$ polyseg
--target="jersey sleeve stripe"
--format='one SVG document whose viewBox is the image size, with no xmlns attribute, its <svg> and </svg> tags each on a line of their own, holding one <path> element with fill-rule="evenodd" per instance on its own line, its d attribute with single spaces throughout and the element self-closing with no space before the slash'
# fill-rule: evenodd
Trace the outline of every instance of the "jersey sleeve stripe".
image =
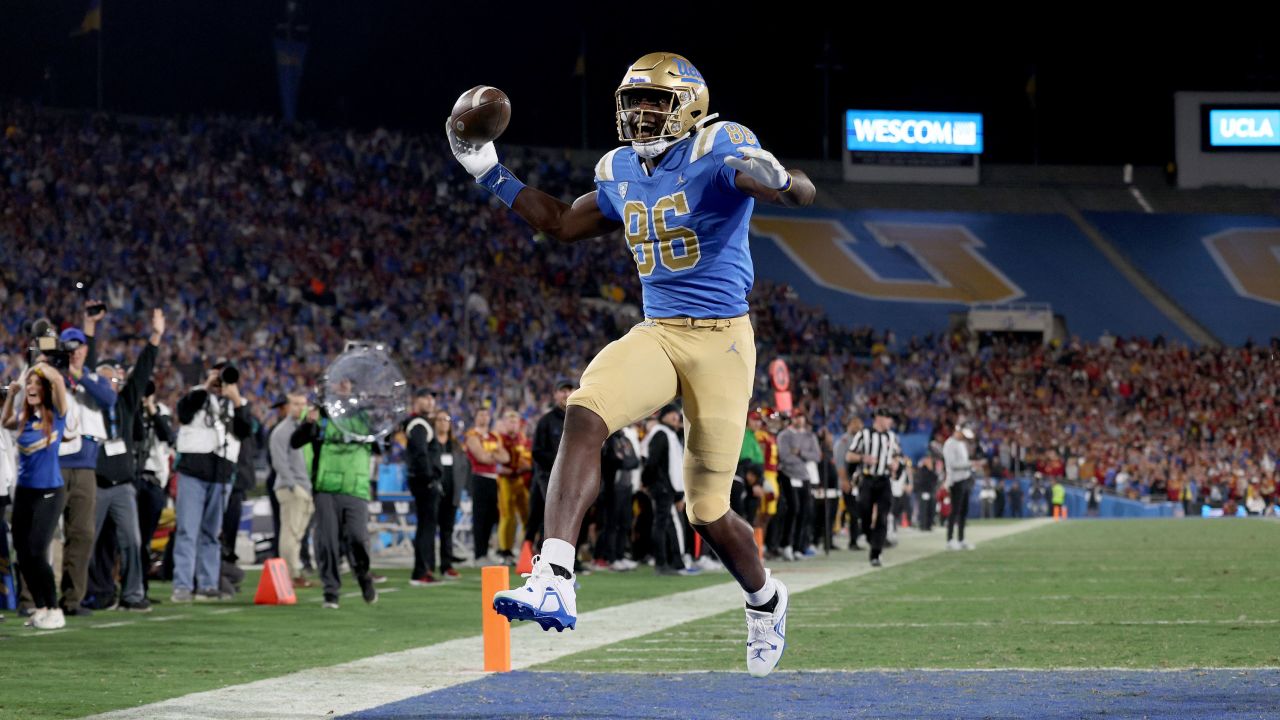
<svg viewBox="0 0 1280 720">
<path fill-rule="evenodd" d="M 611 181 L 614 179 L 613 166 L 613 160 L 618 151 L 623 148 L 615 148 L 602 157 L 595 169 L 595 179 L 597 182 L 604 181 Z"/>
<path fill-rule="evenodd" d="M 714 146 L 714 139 L 721 127 L 728 123 L 722 121 L 713 124 L 706 128 L 700 131 L 695 141 L 694 148 L 690 156 L 690 163 L 695 162 L 710 152 Z"/>
</svg>

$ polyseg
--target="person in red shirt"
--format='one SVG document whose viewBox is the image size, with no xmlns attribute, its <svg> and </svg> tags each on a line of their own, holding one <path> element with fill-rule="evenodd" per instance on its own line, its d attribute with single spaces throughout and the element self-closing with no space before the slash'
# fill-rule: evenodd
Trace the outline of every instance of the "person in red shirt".
<svg viewBox="0 0 1280 720">
<path fill-rule="evenodd" d="M 515 565 L 513 550 L 516 534 L 517 520 L 521 527 L 527 527 L 529 515 L 529 491 L 532 474 L 532 457 L 531 442 L 524 432 L 524 421 L 516 410 L 508 409 L 503 413 L 500 425 L 502 446 L 508 454 L 510 460 L 498 469 L 498 555 L 505 564 Z"/>
<path fill-rule="evenodd" d="M 510 456 L 497 433 L 490 429 L 492 413 L 486 406 L 476 412 L 473 427 L 465 433 L 465 447 L 473 468 L 471 494 L 473 503 L 474 558 L 477 564 L 487 561 L 496 564 L 503 564 L 496 553 L 490 558 L 490 537 L 498 520 L 498 466 L 510 462 Z"/>
<path fill-rule="evenodd" d="M 767 531 L 770 525 L 770 520 L 777 514 L 779 498 L 778 471 L 778 452 L 776 434 L 781 424 L 781 415 L 771 408 L 761 408 L 757 413 L 765 421 L 765 425 L 755 431 L 756 439 L 762 449 L 764 460 L 764 499 L 755 519 L 754 527 Z M 766 535 L 766 542 L 770 556 L 780 556 L 778 549 L 779 537 L 770 538 Z"/>
</svg>

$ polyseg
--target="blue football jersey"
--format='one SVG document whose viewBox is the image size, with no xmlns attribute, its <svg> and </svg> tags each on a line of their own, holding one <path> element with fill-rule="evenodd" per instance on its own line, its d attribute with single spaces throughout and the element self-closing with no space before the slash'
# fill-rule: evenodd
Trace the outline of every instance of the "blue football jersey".
<svg viewBox="0 0 1280 720">
<path fill-rule="evenodd" d="M 642 282 L 644 311 L 647 317 L 724 318 L 742 316 L 748 312 L 747 296 L 755 278 L 747 237 L 754 200 L 735 187 L 736 170 L 724 164 L 725 157 L 736 156 L 738 147 L 759 147 L 756 135 L 740 124 L 720 122 L 709 125 L 670 148 L 650 175 L 630 145 L 608 152 L 596 166 L 597 203 L 605 216 L 620 221 Z"/>
</svg>

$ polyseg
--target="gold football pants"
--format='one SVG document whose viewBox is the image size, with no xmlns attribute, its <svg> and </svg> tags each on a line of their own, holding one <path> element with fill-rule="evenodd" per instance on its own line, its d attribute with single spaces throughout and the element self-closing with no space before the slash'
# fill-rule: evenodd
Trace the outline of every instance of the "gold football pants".
<svg viewBox="0 0 1280 720">
<path fill-rule="evenodd" d="M 709 524 L 729 511 L 729 499 L 754 382 L 756 352 L 753 329 L 747 316 L 723 319 L 647 319 L 633 327 L 625 336 L 609 344 L 593 359 L 582 376 L 581 387 L 570 396 L 567 404 L 585 407 L 604 419 L 610 433 L 648 416 L 678 395 L 683 399 L 685 422 L 684 474 L 686 514 L 692 524 Z"/>
</svg>

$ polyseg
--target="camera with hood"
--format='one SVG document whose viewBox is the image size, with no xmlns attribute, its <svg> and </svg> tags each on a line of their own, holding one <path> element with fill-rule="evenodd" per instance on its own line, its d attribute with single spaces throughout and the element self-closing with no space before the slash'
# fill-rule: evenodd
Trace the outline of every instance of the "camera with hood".
<svg viewBox="0 0 1280 720">
<path fill-rule="evenodd" d="M 43 355 L 51 365 L 62 373 L 68 369 L 72 352 L 84 343 L 78 339 L 63 340 L 59 337 L 56 327 L 47 318 L 40 318 L 32 323 L 30 333 L 33 339 L 28 348 L 28 365 L 34 365 Z"/>
</svg>

